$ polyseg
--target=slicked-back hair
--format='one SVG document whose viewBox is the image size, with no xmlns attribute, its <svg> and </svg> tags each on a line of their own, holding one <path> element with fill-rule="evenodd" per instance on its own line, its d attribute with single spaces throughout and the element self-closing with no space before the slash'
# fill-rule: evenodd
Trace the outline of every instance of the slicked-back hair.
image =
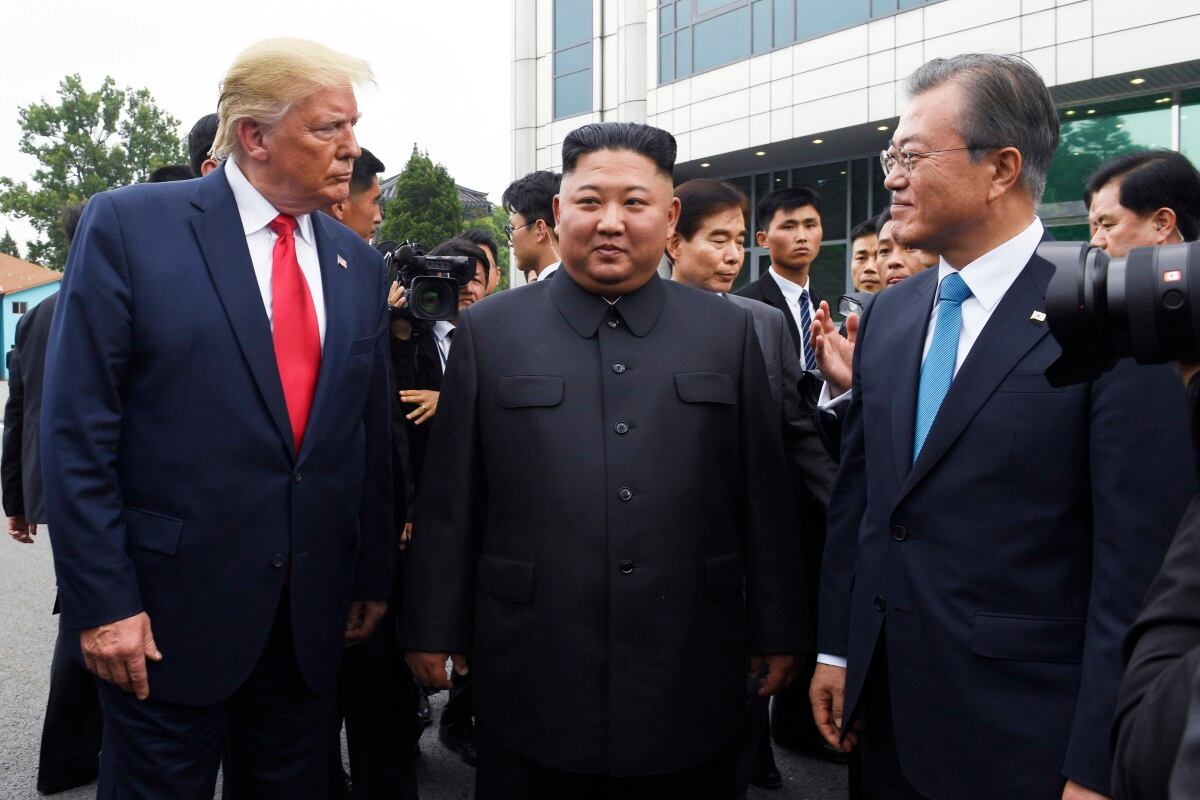
<svg viewBox="0 0 1200 800">
<path fill-rule="evenodd" d="M 558 194 L 562 175 L 544 170 L 530 173 L 518 179 L 509 185 L 502 195 L 501 202 L 503 206 L 509 213 L 521 215 L 527 223 L 531 224 L 540 219 L 550 228 L 554 228 L 553 197 Z"/>
<path fill-rule="evenodd" d="M 1143 218 L 1163 207 L 1169 208 L 1175 213 L 1177 228 L 1185 241 L 1194 241 L 1200 238 L 1200 173 L 1185 156 L 1175 151 L 1163 150 L 1149 150 L 1119 156 L 1105 163 L 1089 178 L 1085 194 L 1085 204 L 1090 209 L 1093 196 L 1113 179 L 1120 179 L 1118 203 Z"/>
<path fill-rule="evenodd" d="M 725 182 L 713 179 L 694 179 L 681 184 L 675 188 L 675 197 L 679 199 L 681 204 L 680 214 L 675 229 L 684 239 L 690 241 L 699 230 L 705 219 L 717 213 L 737 208 L 745 217 L 749 210 L 749 201 L 746 195 L 737 187 Z"/>
<path fill-rule="evenodd" d="M 643 124 L 628 122 L 602 122 L 585 125 L 570 132 L 563 141 L 562 150 L 563 173 L 573 172 L 579 157 L 602 150 L 629 151 L 645 156 L 654 162 L 659 172 L 669 177 L 673 175 L 677 147 L 675 138 L 667 131 Z"/>
<path fill-rule="evenodd" d="M 218 127 L 218 115 L 213 112 L 200 118 L 193 126 L 188 135 L 188 143 L 189 163 L 194 177 L 202 177 L 201 168 L 203 164 L 209 157 Z"/>
<path fill-rule="evenodd" d="M 873 236 L 877 235 L 878 231 L 875 218 L 870 218 L 859 223 L 852 228 L 849 239 L 852 244 L 856 239 L 868 236 Z"/>
<path fill-rule="evenodd" d="M 368 150 L 360 147 L 361 155 L 354 160 L 350 182 L 350 192 L 355 193 L 366 191 L 372 187 L 374 176 L 385 171 L 384 164 Z"/>
<path fill-rule="evenodd" d="M 159 183 L 183 180 L 191 180 L 194 176 L 190 165 L 165 165 L 157 168 L 151 172 L 147 179 L 146 183 Z"/>
<path fill-rule="evenodd" d="M 1045 190 L 1047 174 L 1059 143 L 1059 121 L 1054 102 L 1042 78 L 1028 62 L 1018 56 L 975 53 L 935 59 L 919 67 L 908 79 L 908 93 L 914 97 L 953 81 L 963 88 L 967 101 L 958 111 L 957 129 L 973 160 L 978 162 L 992 147 L 1014 147 L 1021 153 L 1022 163 L 1019 184 L 1037 205 Z"/>
<path fill-rule="evenodd" d="M 486 248 L 492 253 L 498 264 L 499 253 L 498 246 L 494 238 L 489 231 L 481 227 L 474 227 L 462 233 L 461 238 L 466 240 L 481 248 Z"/>
<path fill-rule="evenodd" d="M 757 205 L 757 223 L 760 230 L 766 231 L 777 212 L 781 210 L 786 212 L 807 206 L 812 206 L 820 216 L 821 210 L 821 199 L 819 193 L 810 188 L 805 187 L 782 188 L 772 192 L 760 199 Z"/>
<path fill-rule="evenodd" d="M 877 233 L 881 231 L 885 224 L 891 220 L 890 204 L 881 211 L 875 219 L 875 229 Z"/>
</svg>

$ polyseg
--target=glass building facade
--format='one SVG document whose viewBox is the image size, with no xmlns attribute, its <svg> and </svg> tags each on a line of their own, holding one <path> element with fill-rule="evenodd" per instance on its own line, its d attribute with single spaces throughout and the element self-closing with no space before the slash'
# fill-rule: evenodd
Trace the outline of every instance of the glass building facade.
<svg viewBox="0 0 1200 800">
<path fill-rule="evenodd" d="M 593 56 L 592 32 L 593 12 L 591 0 L 553 0 L 553 118 L 558 119 L 591 112 L 593 103 L 593 78 L 592 74 Z"/>
</svg>

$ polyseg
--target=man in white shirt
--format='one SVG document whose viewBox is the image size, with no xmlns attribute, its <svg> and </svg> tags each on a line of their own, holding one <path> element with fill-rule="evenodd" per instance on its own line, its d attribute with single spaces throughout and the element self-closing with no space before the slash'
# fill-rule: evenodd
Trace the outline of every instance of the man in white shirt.
<svg viewBox="0 0 1200 800">
<path fill-rule="evenodd" d="M 882 160 L 897 242 L 942 254 L 940 264 L 880 293 L 860 320 L 840 471 L 833 498 L 822 575 L 818 648 L 821 653 L 810 691 L 815 716 L 830 744 L 861 745 L 865 788 L 871 798 L 1076 799 L 1105 797 L 1109 784 L 1109 739 L 1125 634 L 1193 489 L 1183 390 L 1169 368 L 1123 364 L 1093 383 L 1057 389 L 1043 375 L 1061 351 L 1045 325 L 1044 292 L 1054 268 L 1035 253 L 1044 232 L 1035 212 L 1058 141 L 1058 118 L 1049 91 L 1028 62 L 1010 56 L 966 55 L 930 61 L 909 78 L 911 98 Z"/>
</svg>

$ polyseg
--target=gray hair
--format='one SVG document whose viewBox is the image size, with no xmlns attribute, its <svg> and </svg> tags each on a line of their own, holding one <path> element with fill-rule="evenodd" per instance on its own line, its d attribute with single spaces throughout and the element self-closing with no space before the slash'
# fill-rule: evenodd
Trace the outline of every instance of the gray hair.
<svg viewBox="0 0 1200 800">
<path fill-rule="evenodd" d="M 958 132 L 971 151 L 972 160 L 979 160 L 989 148 L 996 146 L 1015 147 L 1022 155 L 1022 167 L 1019 182 L 1035 203 L 1039 203 L 1045 190 L 1047 175 L 1059 142 L 1059 120 L 1053 100 L 1042 78 L 1026 60 L 1017 56 L 986 54 L 963 54 L 930 61 L 919 68 L 908 78 L 908 92 L 914 97 L 951 81 L 958 83 L 965 90 L 967 101 L 958 116 Z"/>
</svg>

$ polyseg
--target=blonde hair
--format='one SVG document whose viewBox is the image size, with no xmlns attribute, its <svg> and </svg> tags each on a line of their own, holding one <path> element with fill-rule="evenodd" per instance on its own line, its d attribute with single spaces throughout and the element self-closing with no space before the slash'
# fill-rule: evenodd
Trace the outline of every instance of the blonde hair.
<svg viewBox="0 0 1200 800">
<path fill-rule="evenodd" d="M 242 120 L 249 119 L 268 125 L 278 122 L 294 104 L 315 92 L 327 88 L 353 86 L 374 82 L 374 75 L 366 61 L 339 53 L 321 44 L 298 38 L 281 37 L 263 40 L 247 48 L 236 57 L 222 81 L 218 110 L 218 126 L 210 157 L 221 159 L 239 150 L 237 127 Z"/>
</svg>

